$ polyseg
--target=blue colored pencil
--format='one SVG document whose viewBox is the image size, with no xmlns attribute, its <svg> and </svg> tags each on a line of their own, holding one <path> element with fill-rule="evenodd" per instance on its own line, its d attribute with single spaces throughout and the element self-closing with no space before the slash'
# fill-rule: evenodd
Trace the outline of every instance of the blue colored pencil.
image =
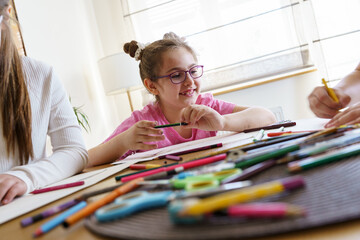
<svg viewBox="0 0 360 240">
<path fill-rule="evenodd" d="M 56 217 L 44 224 L 37 229 L 33 235 L 34 237 L 38 237 L 48 232 L 57 226 L 61 224 L 65 221 L 66 218 L 72 215 L 80 210 L 86 206 L 88 204 L 84 201 L 82 201 L 70 209 Z"/>
<path fill-rule="evenodd" d="M 24 227 L 43 219 L 49 217 L 67 209 L 79 203 L 79 200 L 75 199 L 55 207 L 48 209 L 41 213 L 24 219 L 21 221 L 21 225 Z"/>
</svg>

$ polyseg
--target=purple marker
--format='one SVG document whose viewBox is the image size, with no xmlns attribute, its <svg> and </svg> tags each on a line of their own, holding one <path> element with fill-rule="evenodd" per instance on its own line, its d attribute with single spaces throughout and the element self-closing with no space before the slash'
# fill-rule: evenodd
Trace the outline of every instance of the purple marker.
<svg viewBox="0 0 360 240">
<path fill-rule="evenodd" d="M 177 161 L 181 161 L 182 159 L 183 158 L 175 155 L 165 155 L 165 158 L 168 159 Z"/>
<path fill-rule="evenodd" d="M 80 202 L 79 200 L 75 199 L 61 205 L 51 208 L 37 215 L 23 219 L 21 222 L 21 226 L 24 227 L 25 227 L 45 218 L 49 217 L 55 214 L 71 207 L 75 205 Z"/>
</svg>

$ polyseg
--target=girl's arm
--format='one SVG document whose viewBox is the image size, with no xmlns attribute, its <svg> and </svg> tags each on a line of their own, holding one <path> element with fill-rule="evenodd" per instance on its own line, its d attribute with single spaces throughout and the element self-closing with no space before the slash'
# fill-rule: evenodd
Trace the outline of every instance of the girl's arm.
<svg viewBox="0 0 360 240">
<path fill-rule="evenodd" d="M 89 150 L 89 162 L 88 167 L 112 162 L 117 160 L 123 156 L 127 151 L 132 150 L 151 150 L 157 148 L 157 144 L 150 142 L 154 142 L 164 140 L 165 138 L 161 129 L 155 129 L 154 127 L 156 123 L 151 121 L 142 120 L 136 123 L 131 127 L 125 131 L 117 135 L 108 141 L 101 144 Z"/>
<path fill-rule="evenodd" d="M 240 132 L 246 129 L 251 128 L 265 126 L 274 123 L 276 119 L 273 113 L 265 108 L 255 107 L 246 108 L 246 107 L 235 106 L 233 113 L 222 115 L 213 109 L 209 107 L 202 105 L 192 105 L 185 108 L 182 112 L 181 121 L 187 122 L 189 124 L 184 128 L 196 128 L 208 131 L 235 131 Z"/>
<path fill-rule="evenodd" d="M 235 131 L 240 132 L 245 129 L 264 126 L 272 124 L 276 122 L 275 115 L 269 110 L 265 108 L 259 107 L 250 107 L 248 108 L 239 106 L 235 106 L 233 113 L 225 115 L 223 115 L 224 121 L 224 126 L 222 131 Z"/>
</svg>

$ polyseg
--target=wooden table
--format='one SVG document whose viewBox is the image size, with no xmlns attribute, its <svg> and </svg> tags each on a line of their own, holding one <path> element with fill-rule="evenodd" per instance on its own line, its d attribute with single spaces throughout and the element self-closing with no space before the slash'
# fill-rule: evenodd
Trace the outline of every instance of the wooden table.
<svg viewBox="0 0 360 240">
<path fill-rule="evenodd" d="M 92 186 L 49 204 L 3 224 L 0 227 L 0 239 L 9 240 L 20 240 L 33 239 L 32 235 L 38 227 L 42 225 L 46 220 L 43 220 L 24 228 L 21 227 L 20 222 L 23 218 L 38 214 L 51 207 L 59 205 L 72 199 L 80 196 L 84 193 L 119 184 L 114 179 L 114 175 Z M 351 221 L 339 224 L 322 227 L 303 231 L 284 234 L 261 238 L 253 238 L 253 240 L 297 240 L 301 239 L 322 240 L 332 240 L 336 239 L 347 240 L 356 240 L 360 239 L 360 218 L 359 220 Z M 38 239 L 69 239 L 90 240 L 111 239 L 94 234 L 85 228 L 82 221 L 77 223 L 69 229 L 66 229 L 61 226 L 59 226 Z M 204 154 L 206 155 L 216 150 L 207 150 L 201 153 L 197 153 L 189 154 L 184 157 L 184 161 L 200 156 Z M 110 166 L 108 164 L 94 168 L 84 170 L 86 171 L 90 171 Z M 165 164 L 163 160 L 155 160 L 147 163 Z M 127 169 L 115 175 L 119 175 L 131 172 L 132 171 Z M 167 163 L 171 163 L 174 161 L 167 160 Z M 90 198 L 91 201 L 99 197 Z"/>
</svg>

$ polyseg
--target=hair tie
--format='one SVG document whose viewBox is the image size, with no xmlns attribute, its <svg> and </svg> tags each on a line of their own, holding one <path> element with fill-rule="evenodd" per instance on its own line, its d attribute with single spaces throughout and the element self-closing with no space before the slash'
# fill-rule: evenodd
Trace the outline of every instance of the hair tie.
<svg viewBox="0 0 360 240">
<path fill-rule="evenodd" d="M 144 43 L 139 43 L 138 41 L 137 45 L 138 47 L 135 53 L 135 56 L 134 57 L 136 61 L 139 61 L 140 59 L 140 55 L 143 49 L 147 48 L 145 47 L 149 45 L 149 43 L 143 44 Z"/>
</svg>

